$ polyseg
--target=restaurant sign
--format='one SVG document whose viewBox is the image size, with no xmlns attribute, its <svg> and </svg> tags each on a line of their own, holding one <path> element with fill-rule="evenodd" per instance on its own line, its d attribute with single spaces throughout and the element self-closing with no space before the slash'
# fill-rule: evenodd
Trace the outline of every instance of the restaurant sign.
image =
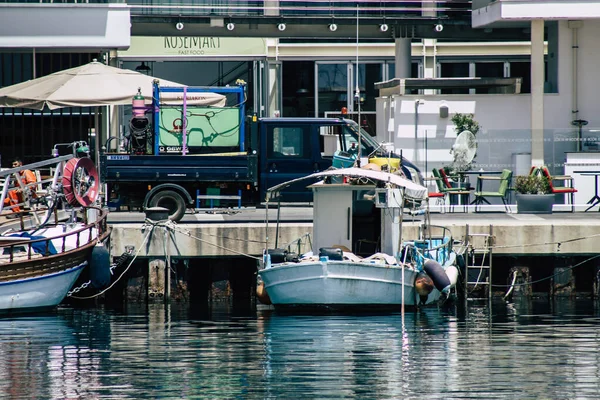
<svg viewBox="0 0 600 400">
<path fill-rule="evenodd" d="M 131 39 L 131 45 L 128 50 L 118 51 L 118 56 L 123 58 L 132 57 L 224 57 L 247 56 L 266 56 L 267 52 L 267 46 L 266 39 L 262 38 L 242 38 L 199 36 L 175 36 L 155 37 L 133 36 Z"/>
</svg>

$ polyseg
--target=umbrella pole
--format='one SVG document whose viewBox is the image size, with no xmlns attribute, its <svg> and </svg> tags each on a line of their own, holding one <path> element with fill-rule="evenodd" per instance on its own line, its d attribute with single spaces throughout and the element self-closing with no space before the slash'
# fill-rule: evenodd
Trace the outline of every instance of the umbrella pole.
<svg viewBox="0 0 600 400">
<path fill-rule="evenodd" d="M 95 158 L 94 160 L 98 168 L 99 166 L 99 158 L 100 134 L 101 130 L 99 128 L 99 119 L 100 107 L 96 106 L 95 108 L 94 125 L 94 134 L 95 132 L 94 138 Z"/>
</svg>

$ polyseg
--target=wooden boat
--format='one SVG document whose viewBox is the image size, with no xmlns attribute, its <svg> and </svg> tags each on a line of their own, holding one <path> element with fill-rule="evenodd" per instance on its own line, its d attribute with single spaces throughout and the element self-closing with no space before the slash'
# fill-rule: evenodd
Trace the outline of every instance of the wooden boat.
<svg viewBox="0 0 600 400">
<path fill-rule="evenodd" d="M 264 254 L 262 267 L 259 271 L 261 295 L 265 303 L 271 302 L 276 308 L 323 308 L 356 310 L 366 308 L 388 308 L 398 311 L 404 306 L 415 306 L 433 303 L 448 296 L 456 283 L 458 272 L 452 238 L 448 230 L 442 227 L 434 236 L 428 223 L 428 230 L 421 237 L 406 241 L 402 236 L 402 220 L 407 202 L 426 204 L 427 189 L 396 174 L 357 168 L 346 168 L 315 173 L 302 179 L 323 179 L 309 186 L 314 194 L 313 217 L 313 236 L 310 250 L 302 255 L 289 248 L 268 249 Z M 281 190 L 299 180 L 293 180 L 271 188 L 268 193 L 273 197 Z M 294 246 L 302 241 L 296 240 Z"/>
<path fill-rule="evenodd" d="M 1 200 L 5 199 L 8 189 L 14 187 L 14 179 L 19 180 L 18 172 L 23 169 L 39 168 L 48 165 L 56 165 L 55 173 L 51 183 L 43 194 L 33 197 L 31 189 L 19 183 L 26 194 L 24 201 L 21 205 L 30 207 L 29 215 L 15 214 L 18 218 L 8 219 L 0 224 L 0 313 L 18 313 L 43 311 L 54 308 L 65 298 L 85 267 L 107 258 L 96 255 L 109 253 L 103 245 L 111 233 L 107 225 L 107 212 L 91 205 L 96 200 L 98 182 L 95 168 L 89 159 L 72 156 L 64 156 L 55 159 L 0 172 L 3 186 Z M 111 265 L 94 265 L 94 268 L 109 268 Z"/>
</svg>

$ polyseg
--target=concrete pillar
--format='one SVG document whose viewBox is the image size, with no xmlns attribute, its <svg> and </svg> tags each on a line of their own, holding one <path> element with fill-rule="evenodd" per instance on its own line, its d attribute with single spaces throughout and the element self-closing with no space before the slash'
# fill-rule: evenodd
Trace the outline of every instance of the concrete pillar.
<svg viewBox="0 0 600 400">
<path fill-rule="evenodd" d="M 593 290 L 592 297 L 596 299 L 600 298 L 600 265 L 596 265 L 594 271 L 596 272 L 594 273 Z"/>
<path fill-rule="evenodd" d="M 395 78 L 411 78 L 411 38 L 395 38 Z"/>
<path fill-rule="evenodd" d="M 437 39 L 423 39 L 423 72 L 424 74 L 423 78 L 437 78 L 437 73 L 436 69 L 437 67 Z M 436 89 L 423 89 L 423 94 L 429 95 L 436 94 L 438 90 Z"/>
<path fill-rule="evenodd" d="M 154 259 L 149 261 L 148 268 L 148 302 L 163 301 L 165 296 L 166 282 L 166 264 L 164 259 Z"/>
<path fill-rule="evenodd" d="M 531 115 L 532 165 L 539 166 L 544 164 L 544 97 L 544 20 L 531 20 Z"/>
<path fill-rule="evenodd" d="M 554 274 L 552 277 L 552 283 L 550 287 L 551 293 L 552 296 L 561 297 L 569 297 L 575 295 L 575 277 L 573 274 L 573 270 L 569 267 L 555 267 L 554 270 Z"/>
</svg>

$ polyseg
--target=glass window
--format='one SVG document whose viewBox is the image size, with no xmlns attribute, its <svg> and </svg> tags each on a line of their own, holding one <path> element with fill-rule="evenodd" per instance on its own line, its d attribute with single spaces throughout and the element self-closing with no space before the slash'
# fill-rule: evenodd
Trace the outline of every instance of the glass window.
<svg viewBox="0 0 600 400">
<path fill-rule="evenodd" d="M 475 76 L 482 78 L 500 78 L 504 77 L 504 62 L 479 62 L 475 64 Z M 476 89 L 476 93 L 479 94 L 493 93 L 495 89 Z"/>
<path fill-rule="evenodd" d="M 469 77 L 469 62 L 444 62 L 440 64 L 440 78 L 465 78 Z M 465 88 L 463 89 L 441 89 L 441 94 L 469 94 L 469 88 Z"/>
<path fill-rule="evenodd" d="M 510 62 L 510 77 L 521 78 L 521 93 L 531 93 L 531 63 L 528 61 L 524 61 L 520 62 Z"/>
<path fill-rule="evenodd" d="M 309 130 L 308 127 L 274 127 L 269 130 L 268 141 L 268 148 L 267 150 L 269 158 L 285 158 L 289 157 L 298 158 L 310 158 L 310 148 L 307 142 Z"/>
<path fill-rule="evenodd" d="M 342 108 L 348 106 L 348 63 L 331 64 L 324 63 L 318 65 L 318 109 L 320 117 L 324 116 L 326 112 L 339 112 Z"/>
</svg>

